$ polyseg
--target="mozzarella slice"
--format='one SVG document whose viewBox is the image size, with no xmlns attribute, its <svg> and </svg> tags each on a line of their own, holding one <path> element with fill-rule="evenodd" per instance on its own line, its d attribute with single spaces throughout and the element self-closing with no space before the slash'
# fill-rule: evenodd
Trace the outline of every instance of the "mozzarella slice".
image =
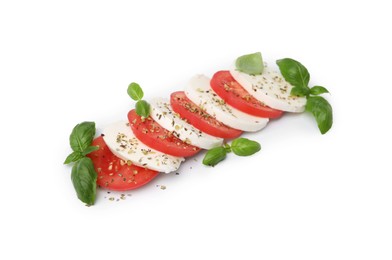
<svg viewBox="0 0 392 260">
<path fill-rule="evenodd" d="M 126 161 L 130 161 L 135 165 L 157 171 L 167 173 L 177 170 L 184 158 L 180 157 L 171 156 L 153 149 L 144 144 L 135 137 L 127 121 L 121 121 L 106 127 L 103 131 L 104 136 L 103 137 L 105 142 L 114 155 Z"/>
<path fill-rule="evenodd" d="M 305 110 L 306 98 L 302 97 L 291 96 L 290 93 L 293 86 L 285 80 L 281 74 L 266 66 L 265 67 L 263 73 L 260 75 L 251 75 L 232 69 L 230 72 L 234 79 L 246 90 L 254 97 L 272 108 L 289 112 L 302 112 Z"/>
<path fill-rule="evenodd" d="M 245 131 L 255 132 L 265 127 L 269 120 L 268 118 L 262 118 L 253 116 L 240 111 L 229 105 L 214 92 L 210 86 L 210 79 L 203 75 L 197 75 L 191 79 L 185 90 L 186 96 L 193 102 L 203 109 L 209 114 L 215 117 L 219 121 L 233 128 Z"/>
<path fill-rule="evenodd" d="M 173 111 L 171 106 L 169 100 L 161 98 L 157 98 L 150 101 L 151 111 L 150 116 L 160 125 L 167 130 L 173 133 L 174 136 L 187 143 L 204 149 L 210 149 L 222 145 L 223 139 L 209 135 L 197 129 L 182 119 L 181 119 L 179 115 Z"/>
</svg>

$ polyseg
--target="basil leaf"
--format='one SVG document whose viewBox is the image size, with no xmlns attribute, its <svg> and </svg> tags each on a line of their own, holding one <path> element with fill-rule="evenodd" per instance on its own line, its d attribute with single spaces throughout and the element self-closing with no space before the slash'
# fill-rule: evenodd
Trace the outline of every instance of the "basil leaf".
<svg viewBox="0 0 392 260">
<path fill-rule="evenodd" d="M 299 62 L 293 59 L 289 58 L 284 58 L 286 59 L 281 59 L 276 61 L 281 73 L 287 82 L 296 87 L 304 88 L 308 88 L 308 84 L 310 79 L 310 75 L 307 69 Z"/>
<path fill-rule="evenodd" d="M 71 179 L 76 192 L 77 196 L 80 200 L 88 205 L 93 205 L 95 201 L 96 195 L 96 187 L 97 173 L 96 173 L 91 159 L 87 157 L 83 157 L 83 158 L 76 162 L 72 168 Z"/>
<path fill-rule="evenodd" d="M 311 112 L 317 121 L 318 127 L 321 133 L 324 134 L 332 127 L 333 121 L 333 115 L 332 108 L 328 101 L 322 97 L 318 96 L 311 96 L 307 98 L 307 103 L 305 107 L 306 111 Z"/>
<path fill-rule="evenodd" d="M 95 131 L 96 131 L 94 122 L 83 122 L 75 126 L 70 136 L 70 145 L 73 151 L 83 153 L 83 151 L 89 147 L 92 142 L 95 135 Z"/>
<path fill-rule="evenodd" d="M 134 82 L 130 84 L 129 85 L 127 91 L 129 96 L 134 100 L 137 101 L 142 99 L 144 95 L 143 91 L 139 84 L 138 84 Z"/>
<path fill-rule="evenodd" d="M 256 53 L 244 55 L 237 58 L 235 65 L 237 70 L 251 75 L 257 75 L 262 74 L 262 73 L 264 69 L 264 65 L 261 53 L 260 52 L 256 52 Z"/>
<path fill-rule="evenodd" d="M 216 147 L 207 151 L 204 158 L 202 162 L 205 165 L 210 166 L 214 166 L 226 158 L 227 151 L 225 150 L 228 148 L 222 147 Z"/>
<path fill-rule="evenodd" d="M 314 95 L 318 95 L 326 93 L 329 93 L 329 91 L 325 88 L 321 86 L 315 86 L 310 89 L 310 94 Z"/>
<path fill-rule="evenodd" d="M 84 155 L 82 156 L 84 156 L 90 153 L 99 149 L 99 146 L 90 146 L 84 150 L 82 154 Z"/>
<path fill-rule="evenodd" d="M 308 96 L 310 91 L 308 87 L 305 88 L 301 87 L 293 87 L 290 93 L 290 95 L 295 96 L 303 97 L 304 96 Z"/>
<path fill-rule="evenodd" d="M 150 105 L 144 100 L 139 100 L 136 104 L 135 106 L 136 112 L 138 115 L 143 117 L 146 118 L 149 116 L 150 112 Z"/>
<path fill-rule="evenodd" d="M 248 138 L 236 138 L 231 144 L 231 149 L 233 152 L 235 154 L 239 156 L 248 156 L 253 154 L 261 150 L 261 147 L 259 143 L 255 141 L 247 139 Z"/>
<path fill-rule="evenodd" d="M 67 157 L 65 161 L 64 160 L 64 164 L 68 164 L 72 162 L 76 162 L 77 161 L 83 157 L 83 156 L 84 155 L 79 152 L 73 151 L 75 152 L 73 152 L 69 155 Z"/>
</svg>

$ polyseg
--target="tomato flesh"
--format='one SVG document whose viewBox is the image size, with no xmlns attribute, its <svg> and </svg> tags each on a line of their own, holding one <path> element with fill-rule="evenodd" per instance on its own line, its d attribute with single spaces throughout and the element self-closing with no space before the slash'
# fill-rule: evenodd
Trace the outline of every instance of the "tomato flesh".
<svg viewBox="0 0 392 260">
<path fill-rule="evenodd" d="M 143 120 L 139 115 L 137 115 L 135 110 L 131 110 L 128 114 L 128 119 L 133 132 L 137 139 L 146 145 L 161 152 L 171 155 L 181 157 L 187 157 L 192 156 L 196 154 L 200 151 L 199 147 L 194 146 L 182 141 L 173 135 L 172 132 L 168 131 L 162 127 L 155 121 L 150 117 Z"/>
<path fill-rule="evenodd" d="M 174 111 L 180 115 L 180 117 L 186 120 L 196 128 L 204 132 L 213 136 L 224 138 L 234 138 L 240 136 L 243 132 L 225 125 L 203 110 L 198 106 L 186 97 L 185 93 L 183 91 L 179 91 L 171 94 L 170 103 Z"/>
<path fill-rule="evenodd" d="M 269 118 L 277 118 L 282 116 L 283 112 L 279 110 L 274 109 L 267 106 L 255 98 L 246 91 L 231 75 L 229 71 L 218 71 L 213 76 L 210 83 L 213 90 L 228 104 L 243 112 L 256 116 L 260 117 Z"/>
<path fill-rule="evenodd" d="M 129 165 L 124 161 L 113 154 L 104 141 L 103 137 L 101 136 L 93 140 L 92 146 L 99 146 L 99 149 L 87 155 L 92 159 L 95 169 L 98 175 L 97 182 L 98 186 L 105 189 L 119 191 L 123 191 L 135 189 L 146 184 L 156 177 L 159 173 L 159 172 L 147 169 L 133 165 Z"/>
</svg>

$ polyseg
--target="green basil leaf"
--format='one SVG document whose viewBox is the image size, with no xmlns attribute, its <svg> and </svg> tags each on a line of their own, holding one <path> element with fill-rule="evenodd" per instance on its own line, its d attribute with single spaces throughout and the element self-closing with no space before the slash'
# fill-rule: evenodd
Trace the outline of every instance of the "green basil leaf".
<svg viewBox="0 0 392 260">
<path fill-rule="evenodd" d="M 320 95 L 325 93 L 329 93 L 329 91 L 325 88 L 321 86 L 315 86 L 310 89 L 310 94 L 315 95 Z"/>
<path fill-rule="evenodd" d="M 95 131 L 96 131 L 94 122 L 83 122 L 75 126 L 70 136 L 70 145 L 73 151 L 83 153 L 83 151 L 89 147 L 92 142 L 95 135 Z"/>
<path fill-rule="evenodd" d="M 308 71 L 305 66 L 304 66 L 299 62 L 293 59 L 289 58 L 284 58 L 286 59 L 281 59 L 276 61 L 281 73 L 287 82 L 296 87 L 304 88 L 308 88 L 308 84 L 310 79 L 310 75 Z"/>
<path fill-rule="evenodd" d="M 90 153 L 99 149 L 99 146 L 90 146 L 84 150 L 82 154 L 85 156 L 86 155 Z"/>
<path fill-rule="evenodd" d="M 71 176 L 72 182 L 78 197 L 80 200 L 88 205 L 93 205 L 95 201 L 96 195 L 96 186 L 97 174 L 95 170 L 91 159 L 87 157 L 83 157 L 83 158 L 76 162 L 73 166 Z"/>
<path fill-rule="evenodd" d="M 227 150 L 227 148 L 223 147 L 216 147 L 207 151 L 204 158 L 202 162 L 205 165 L 210 166 L 214 166 L 226 158 Z"/>
<path fill-rule="evenodd" d="M 148 103 L 144 100 L 139 100 L 136 104 L 135 106 L 136 112 L 138 115 L 143 117 L 146 118 L 149 116 L 150 112 L 150 107 L 149 103 Z"/>
<path fill-rule="evenodd" d="M 261 147 L 259 143 L 255 141 L 247 139 L 248 138 L 236 138 L 231 144 L 231 149 L 233 152 L 235 154 L 239 156 L 248 156 L 260 151 Z"/>
<path fill-rule="evenodd" d="M 308 96 L 310 91 L 308 87 L 305 88 L 301 87 L 296 86 L 298 87 L 293 87 L 290 93 L 290 95 L 295 96 L 303 97 L 304 96 Z"/>
<path fill-rule="evenodd" d="M 66 161 L 65 159 L 64 164 L 68 164 L 72 162 L 76 162 L 77 161 L 83 157 L 83 156 L 84 155 L 79 152 L 73 151 L 75 152 L 73 152 L 67 156 Z"/>
<path fill-rule="evenodd" d="M 129 96 L 134 100 L 137 101 L 142 99 L 144 95 L 143 91 L 139 84 L 138 84 L 134 82 L 130 84 L 129 85 L 127 91 Z"/>
<path fill-rule="evenodd" d="M 244 55 L 237 58 L 235 65 L 237 70 L 251 75 L 257 75 L 262 74 L 262 73 L 264 69 L 264 65 L 261 53 L 260 52 L 256 52 L 256 53 Z"/>
<path fill-rule="evenodd" d="M 332 108 L 328 101 L 322 97 L 318 96 L 310 96 L 309 98 L 308 96 L 306 107 L 305 106 L 306 111 L 311 112 L 317 121 L 318 127 L 321 133 L 324 134 L 332 127 L 333 121 L 333 115 Z"/>
</svg>

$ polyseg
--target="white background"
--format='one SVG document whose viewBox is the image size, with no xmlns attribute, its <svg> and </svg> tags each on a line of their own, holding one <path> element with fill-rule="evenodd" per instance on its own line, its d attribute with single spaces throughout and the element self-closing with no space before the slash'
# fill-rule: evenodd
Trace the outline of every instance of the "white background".
<svg viewBox="0 0 392 260">
<path fill-rule="evenodd" d="M 390 10 L 383 1 L 181 1 L 0 1 L 0 106 L 1 120 L 0 259 L 302 259 L 392 259 L 391 107 L 391 69 Z M 173 91 L 182 89 L 190 77 L 197 73 L 212 75 L 215 71 L 229 68 L 236 56 L 261 50 L 265 61 L 272 63 L 278 58 L 290 57 L 301 61 L 310 71 L 311 83 L 326 86 L 332 94 L 328 97 L 334 109 L 334 127 L 323 137 L 319 132 L 313 119 L 306 114 L 285 116 L 272 122 L 262 132 L 245 135 L 262 143 L 262 152 L 248 158 L 231 157 L 213 169 L 201 166 L 202 154 L 186 162 L 179 171 L 180 175 L 161 175 L 150 184 L 119 201 L 120 193 L 108 194 L 100 189 L 95 207 L 86 207 L 77 199 L 70 180 L 70 167 L 61 165 L 70 151 L 68 137 L 74 125 L 85 120 L 95 121 L 99 129 L 111 122 L 124 119 L 134 104 L 126 94 L 127 85 L 134 80 L 141 84 L 148 98 L 168 95 Z"/>
</svg>

